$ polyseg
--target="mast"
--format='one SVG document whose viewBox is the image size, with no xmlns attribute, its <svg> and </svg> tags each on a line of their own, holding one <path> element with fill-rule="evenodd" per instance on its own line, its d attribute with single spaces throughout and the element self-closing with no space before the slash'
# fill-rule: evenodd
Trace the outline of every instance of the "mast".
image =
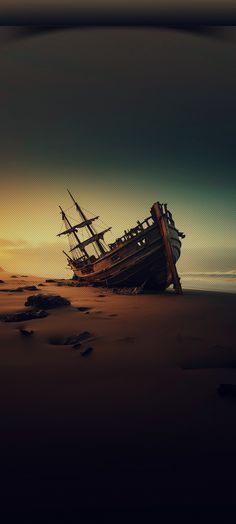
<svg viewBox="0 0 236 524">
<path fill-rule="evenodd" d="M 80 213 L 81 217 L 86 224 L 86 226 L 88 229 L 93 239 L 90 241 L 95 243 L 101 255 L 104 255 L 106 252 L 99 237 L 99 235 L 93 227 L 90 222 L 91 221 L 87 219 L 86 216 L 79 205 L 75 200 L 68 188 L 67 190 L 72 200 L 73 201 L 78 212 Z"/>
<path fill-rule="evenodd" d="M 66 232 L 73 234 L 78 244 L 77 243 L 76 248 L 78 248 L 87 256 L 85 257 L 89 257 L 89 256 L 85 248 L 85 246 L 83 246 L 77 234 L 75 229 L 72 225 L 63 209 L 61 208 L 63 207 L 59 206 L 62 216 L 62 220 L 66 222 L 66 226 L 68 226 L 69 226 L 69 230 L 68 227 Z M 74 247 L 71 251 L 74 249 L 75 249 Z M 59 233 L 58 237 L 60 235 Z"/>
<path fill-rule="evenodd" d="M 80 243 L 80 246 L 76 246 L 71 249 L 71 251 L 72 251 L 78 247 L 80 247 L 80 249 L 82 249 L 90 244 L 95 242 L 96 241 L 100 239 L 103 239 L 105 233 L 111 230 L 111 227 L 108 228 L 100 232 L 95 234 L 93 237 L 89 237 L 89 238 Z"/>
<path fill-rule="evenodd" d="M 78 233 L 77 232 L 77 230 L 82 228 L 88 226 L 88 224 L 90 224 L 95 220 L 99 218 L 100 217 L 95 217 L 83 222 L 81 222 L 79 223 L 71 227 L 70 227 L 64 231 L 58 234 L 59 237 L 66 234 L 70 234 L 74 232 Z"/>
</svg>

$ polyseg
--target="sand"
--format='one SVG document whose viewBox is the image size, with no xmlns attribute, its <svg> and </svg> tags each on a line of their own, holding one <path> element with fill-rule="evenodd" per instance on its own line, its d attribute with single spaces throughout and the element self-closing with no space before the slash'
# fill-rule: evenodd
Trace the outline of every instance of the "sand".
<svg viewBox="0 0 236 524">
<path fill-rule="evenodd" d="M 71 306 L 49 310 L 46 318 L 10 323 L 0 322 L 1 345 L 0 354 L 0 397 L 1 443 L 2 455 L 1 472 L 4 482 L 4 497 L 10 511 L 13 507 L 15 512 L 42 510 L 64 512 L 68 515 L 73 511 L 97 517 L 103 514 L 122 517 L 127 512 L 145 515 L 155 514 L 162 505 L 189 504 L 231 504 L 235 503 L 236 437 L 236 399 L 222 397 L 216 392 L 220 383 L 236 384 L 236 349 L 235 316 L 236 295 L 210 292 L 185 291 L 184 296 L 177 296 L 170 292 L 163 295 L 122 296 L 105 289 L 61 286 L 33 277 L 14 277 L 1 273 L 0 278 L 5 280 L 0 289 L 43 283 L 44 287 L 37 288 L 43 293 L 56 293 L 71 300 Z M 26 297 L 38 292 L 0 292 L 0 314 L 23 310 Z M 91 334 L 77 348 L 73 348 L 74 343 L 65 344 L 66 339 L 77 336 L 84 332 Z M 34 333 L 28 336 L 20 332 L 20 328 Z"/>
</svg>

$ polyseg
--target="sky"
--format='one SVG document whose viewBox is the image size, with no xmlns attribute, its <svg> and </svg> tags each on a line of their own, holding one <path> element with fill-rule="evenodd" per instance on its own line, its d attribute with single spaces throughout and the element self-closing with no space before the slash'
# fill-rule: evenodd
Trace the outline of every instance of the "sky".
<svg viewBox="0 0 236 524">
<path fill-rule="evenodd" d="M 186 233 L 179 267 L 180 271 L 235 271 L 235 181 L 236 159 L 235 146 L 236 116 L 235 29 L 227 29 L 229 38 L 223 40 L 184 32 L 159 29 L 68 29 L 67 30 L 6 43 L 0 49 L 0 86 L 1 108 L 0 132 L 1 220 L 0 243 L 0 265 L 11 271 L 52 276 L 69 276 L 62 250 L 67 247 L 65 241 L 55 237 L 61 228 L 58 205 L 68 208 L 72 205 L 65 189 L 69 187 L 84 208 L 101 217 L 106 224 L 113 226 L 113 235 L 107 234 L 108 242 L 148 215 L 152 203 L 157 200 L 168 203 L 179 229 Z"/>
</svg>

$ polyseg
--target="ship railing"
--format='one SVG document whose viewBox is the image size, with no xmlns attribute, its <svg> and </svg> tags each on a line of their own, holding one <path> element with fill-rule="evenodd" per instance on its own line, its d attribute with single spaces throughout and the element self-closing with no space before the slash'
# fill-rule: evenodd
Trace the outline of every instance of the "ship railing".
<svg viewBox="0 0 236 524">
<path fill-rule="evenodd" d="M 153 220 L 152 215 L 141 222 L 137 220 L 137 226 L 128 230 L 125 230 L 125 234 L 118 238 L 117 238 L 115 242 L 111 244 L 109 244 L 110 249 L 121 246 L 123 243 L 137 236 L 147 229 L 153 225 Z"/>
<path fill-rule="evenodd" d="M 128 230 L 125 230 L 124 235 L 116 239 L 116 241 L 110 244 L 108 244 L 111 249 L 113 249 L 120 246 L 127 241 L 137 236 L 141 233 L 143 232 L 143 230 L 147 229 L 153 225 L 153 219 L 151 215 L 141 222 L 137 220 L 137 226 Z M 162 215 L 164 216 L 167 223 L 169 225 L 175 226 L 174 219 L 173 221 L 172 213 L 168 210 L 166 202 L 165 204 L 159 204 L 161 205 Z"/>
</svg>

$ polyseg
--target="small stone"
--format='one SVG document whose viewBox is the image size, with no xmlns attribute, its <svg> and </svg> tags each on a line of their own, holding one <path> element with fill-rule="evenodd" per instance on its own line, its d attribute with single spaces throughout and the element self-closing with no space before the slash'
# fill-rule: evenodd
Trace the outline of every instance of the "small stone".
<svg viewBox="0 0 236 524">
<path fill-rule="evenodd" d="M 93 348 L 91 347 L 87 347 L 89 348 L 85 348 L 81 353 L 82 358 L 83 357 L 87 357 L 90 356 L 93 350 Z"/>
<path fill-rule="evenodd" d="M 35 331 L 30 330 L 32 331 L 29 331 L 25 329 L 20 328 L 19 330 L 21 334 L 27 337 L 32 336 L 34 332 Z"/>
<path fill-rule="evenodd" d="M 58 295 L 49 295 L 37 294 L 39 295 L 28 296 L 26 303 L 25 301 L 25 306 L 30 306 L 34 307 L 38 309 L 50 309 L 67 306 L 70 305 L 70 301 L 67 299 Z"/>
<path fill-rule="evenodd" d="M 78 350 L 76 349 L 80 349 L 81 345 L 81 343 L 77 343 L 73 345 L 72 348 L 73 349 Z"/>
</svg>

